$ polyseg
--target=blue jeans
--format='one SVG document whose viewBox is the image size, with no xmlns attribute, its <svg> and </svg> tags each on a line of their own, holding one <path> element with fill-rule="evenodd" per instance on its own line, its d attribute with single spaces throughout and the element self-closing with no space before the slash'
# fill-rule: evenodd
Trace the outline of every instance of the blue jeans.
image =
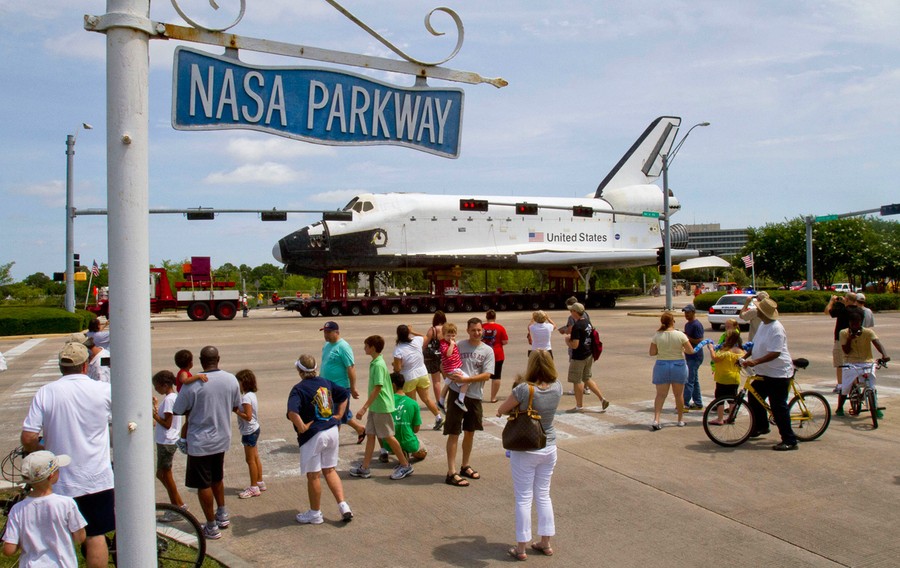
<svg viewBox="0 0 900 568">
<path fill-rule="evenodd" d="M 702 358 L 696 359 L 686 359 L 688 374 L 684 389 L 684 402 L 685 406 L 689 406 L 692 402 L 696 405 L 702 406 L 702 401 L 699 380 L 699 369 L 703 362 Z"/>
</svg>

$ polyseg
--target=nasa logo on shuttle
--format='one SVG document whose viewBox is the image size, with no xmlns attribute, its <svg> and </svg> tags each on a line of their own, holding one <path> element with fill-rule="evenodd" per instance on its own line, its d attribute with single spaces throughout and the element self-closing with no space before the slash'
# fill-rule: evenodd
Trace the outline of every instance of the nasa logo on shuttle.
<svg viewBox="0 0 900 568">
<path fill-rule="evenodd" d="M 620 240 L 621 236 L 618 233 L 614 235 L 614 239 L 616 240 Z"/>
<path fill-rule="evenodd" d="M 382 229 L 378 229 L 373 233 L 372 242 L 376 247 L 384 247 L 387 243 L 388 237 L 386 232 Z"/>
</svg>

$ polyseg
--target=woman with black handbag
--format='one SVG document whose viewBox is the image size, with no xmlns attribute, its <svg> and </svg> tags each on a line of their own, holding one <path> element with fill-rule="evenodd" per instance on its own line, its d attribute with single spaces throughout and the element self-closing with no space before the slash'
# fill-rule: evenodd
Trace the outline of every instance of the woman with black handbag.
<svg viewBox="0 0 900 568">
<path fill-rule="evenodd" d="M 563 392 L 551 355 L 545 350 L 534 350 L 529 357 L 524 379 L 515 386 L 511 395 L 498 407 L 497 416 L 511 413 L 509 428 L 514 427 L 511 421 L 530 420 L 542 431 L 546 441 L 542 447 L 539 433 L 530 432 L 528 428 L 516 427 L 516 431 L 526 432 L 514 436 L 504 435 L 504 446 L 535 449 L 511 449 L 509 453 L 515 498 L 516 528 L 517 545 L 508 549 L 508 554 L 517 560 L 527 560 L 526 548 L 532 540 L 531 521 L 532 501 L 536 501 L 539 541 L 530 544 L 532 550 L 548 556 L 553 554 L 549 539 L 555 535 L 555 524 L 550 492 L 551 477 L 557 460 L 556 437 L 553 421 Z"/>
</svg>

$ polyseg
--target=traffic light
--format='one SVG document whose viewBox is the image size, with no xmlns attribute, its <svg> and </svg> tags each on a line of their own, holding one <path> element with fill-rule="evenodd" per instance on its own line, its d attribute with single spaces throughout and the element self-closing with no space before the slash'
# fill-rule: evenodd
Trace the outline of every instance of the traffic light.
<svg viewBox="0 0 900 568">
<path fill-rule="evenodd" d="M 463 211 L 474 212 L 484 212 L 488 211 L 488 200 L 466 199 L 460 199 L 460 210 Z"/>
<path fill-rule="evenodd" d="M 65 273 L 63 272 L 55 272 L 54 271 L 52 280 L 55 282 L 64 282 L 65 280 Z"/>
<path fill-rule="evenodd" d="M 524 202 L 522 203 L 517 203 L 515 207 L 516 207 L 516 214 L 521 215 L 538 215 L 538 208 L 537 204 Z"/>
<path fill-rule="evenodd" d="M 900 214 L 900 204 L 893 204 L 881 206 L 880 210 L 880 214 L 883 216 Z"/>
<path fill-rule="evenodd" d="M 74 269 L 76 271 L 78 271 L 80 267 L 80 254 L 78 253 L 73 253 Z"/>
<path fill-rule="evenodd" d="M 665 265 L 665 252 L 663 248 L 659 248 L 656 253 L 657 259 L 656 264 L 660 267 L 664 267 Z"/>
<path fill-rule="evenodd" d="M 186 215 L 188 220 L 213 220 L 215 217 L 214 212 L 210 211 L 199 211 L 195 212 L 188 212 Z"/>
<path fill-rule="evenodd" d="M 271 211 L 265 211 L 261 213 L 261 221 L 287 221 L 287 212 Z"/>
<path fill-rule="evenodd" d="M 573 206 L 573 216 L 578 217 L 585 217 L 589 218 L 593 217 L 593 208 L 585 206 Z"/>
<path fill-rule="evenodd" d="M 352 221 L 352 211 L 324 211 L 323 214 L 323 221 Z"/>
</svg>

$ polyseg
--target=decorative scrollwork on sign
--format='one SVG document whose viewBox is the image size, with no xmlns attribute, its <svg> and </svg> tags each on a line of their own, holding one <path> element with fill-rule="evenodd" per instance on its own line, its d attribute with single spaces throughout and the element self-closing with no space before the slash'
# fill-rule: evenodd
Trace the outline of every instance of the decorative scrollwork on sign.
<svg viewBox="0 0 900 568">
<path fill-rule="evenodd" d="M 171 0 L 173 7 L 181 18 L 194 28 L 201 29 L 213 32 L 223 32 L 237 25 L 242 19 L 244 15 L 246 7 L 246 0 L 240 0 L 240 10 L 235 20 L 226 26 L 213 28 L 201 25 L 188 17 L 178 4 L 178 0 Z M 220 8 L 215 0 L 209 0 L 209 4 L 214 10 L 218 10 Z"/>
<path fill-rule="evenodd" d="M 410 62 L 425 66 L 438 66 L 454 58 L 461 49 L 464 39 L 464 27 L 458 13 L 447 7 L 436 7 L 425 16 L 425 26 L 428 32 L 435 36 L 446 35 L 434 29 L 431 23 L 431 17 L 436 12 L 442 12 L 446 14 L 454 21 L 457 31 L 457 42 L 455 48 L 449 56 L 439 61 L 429 62 L 417 59 L 407 54 L 378 33 L 342 6 L 335 0 L 325 0 L 337 10 L 397 55 Z"/>
</svg>

